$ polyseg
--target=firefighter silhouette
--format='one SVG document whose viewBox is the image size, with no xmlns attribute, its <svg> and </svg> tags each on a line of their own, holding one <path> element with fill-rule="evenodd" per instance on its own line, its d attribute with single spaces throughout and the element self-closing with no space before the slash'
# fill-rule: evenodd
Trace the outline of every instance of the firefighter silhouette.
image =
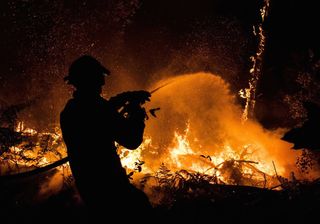
<svg viewBox="0 0 320 224">
<path fill-rule="evenodd" d="M 67 149 L 71 168 L 77 188 L 83 200 L 88 208 L 101 213 L 110 212 L 109 216 L 122 211 L 126 212 L 143 209 L 147 210 L 151 208 L 149 201 L 145 194 L 130 184 L 126 173 L 122 166 L 116 151 L 115 142 L 129 149 L 136 149 L 142 142 L 145 125 L 146 113 L 139 103 L 129 103 L 134 99 L 138 99 L 143 102 L 148 101 L 151 93 L 144 91 L 125 92 L 107 100 L 101 97 L 102 87 L 105 83 L 104 77 L 111 73 L 101 63 L 91 56 L 85 55 L 79 58 L 72 63 L 69 69 L 69 74 L 65 77 L 65 81 L 75 87 L 73 98 L 69 100 L 60 115 L 60 122 L 63 136 Z M 121 108 L 125 108 L 120 112 Z"/>
</svg>

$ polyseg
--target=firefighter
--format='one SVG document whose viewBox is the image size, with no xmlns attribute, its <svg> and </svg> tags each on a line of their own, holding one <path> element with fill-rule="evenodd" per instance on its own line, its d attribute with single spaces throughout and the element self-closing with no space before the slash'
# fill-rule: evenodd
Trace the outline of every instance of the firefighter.
<svg viewBox="0 0 320 224">
<path fill-rule="evenodd" d="M 126 212 L 137 210 L 147 210 L 151 208 L 149 201 L 145 194 L 130 184 L 126 173 L 122 166 L 116 151 L 115 142 L 129 149 L 135 150 L 142 142 L 145 125 L 146 113 L 140 103 L 150 99 L 150 93 L 146 91 L 140 91 L 126 92 L 118 95 L 107 100 L 101 97 L 102 87 L 105 83 L 105 76 L 110 75 L 110 71 L 104 67 L 101 63 L 91 56 L 85 55 L 79 58 L 72 63 L 69 69 L 69 73 L 64 80 L 69 84 L 75 87 L 73 98 L 69 100 L 60 115 L 60 123 L 63 136 L 66 146 L 72 172 L 75 179 L 76 185 L 81 197 L 90 210 L 104 215 L 108 210 L 110 212 L 109 216 L 122 211 Z M 132 107 L 131 100 L 140 98 L 140 102 Z M 124 108 L 123 113 L 119 112 L 120 108 Z M 130 104 L 130 108 L 125 108 Z"/>
</svg>

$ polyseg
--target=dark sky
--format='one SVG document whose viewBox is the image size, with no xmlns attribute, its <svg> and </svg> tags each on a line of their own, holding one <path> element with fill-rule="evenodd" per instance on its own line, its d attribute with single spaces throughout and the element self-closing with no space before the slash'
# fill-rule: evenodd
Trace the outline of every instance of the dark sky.
<svg viewBox="0 0 320 224">
<path fill-rule="evenodd" d="M 284 1 L 271 1 L 272 5 L 270 16 L 266 24 L 265 28 L 268 34 L 267 39 L 266 53 L 264 59 L 263 75 L 261 78 L 258 91 L 262 96 L 257 102 L 256 113 L 259 119 L 263 122 L 265 126 L 270 127 L 280 124 L 287 126 L 294 125 L 299 119 L 299 115 L 302 101 L 310 101 L 320 104 L 320 87 L 319 83 L 320 73 L 319 67 L 320 63 L 320 43 L 319 26 L 320 18 L 319 9 L 315 1 L 282 0 Z M 289 98 L 289 102 L 285 100 Z"/>
<path fill-rule="evenodd" d="M 1 32 L 0 53 L 1 57 L 0 78 L 1 85 L 0 94 L 0 101 L 2 105 L 12 104 L 36 97 L 41 97 L 34 110 L 30 110 L 28 115 L 34 118 L 37 113 L 37 120 L 44 125 L 50 121 L 55 122 L 58 114 L 69 95 L 62 80 L 71 62 L 80 55 L 86 53 L 94 55 L 114 73 L 107 88 L 110 94 L 123 90 L 138 88 L 147 88 L 149 84 L 163 77 L 198 71 L 210 71 L 220 75 L 230 83 L 232 90 L 236 92 L 247 85 L 251 63 L 249 57 L 254 54 L 257 42 L 252 32 L 252 27 L 260 22 L 259 11 L 262 1 L 256 0 L 188 0 L 151 0 L 112 0 L 108 1 L 88 0 L 53 1 L 45 0 L 1 0 L 0 5 L 0 26 Z M 262 78 L 258 90 L 259 94 L 257 116 L 266 126 L 280 123 L 288 108 L 281 106 L 283 96 L 288 92 L 297 92 L 299 88 L 292 84 L 298 73 L 308 69 L 310 48 L 314 54 L 319 59 L 319 36 L 317 32 L 319 17 L 314 1 L 281 0 L 281 1 L 271 0 L 271 8 L 270 15 L 265 25 L 267 36 L 266 54 Z"/>
</svg>

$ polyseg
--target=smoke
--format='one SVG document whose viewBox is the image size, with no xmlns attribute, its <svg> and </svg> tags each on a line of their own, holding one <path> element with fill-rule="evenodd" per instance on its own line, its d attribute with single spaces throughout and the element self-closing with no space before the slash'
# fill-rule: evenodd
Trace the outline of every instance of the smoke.
<svg viewBox="0 0 320 224">
<path fill-rule="evenodd" d="M 234 89 L 243 88 L 246 83 L 247 77 L 239 78 L 240 72 L 247 70 L 246 62 L 252 49 L 251 24 L 247 28 L 242 25 L 238 18 L 222 12 L 218 13 L 212 5 L 212 1 L 208 1 L 201 4 L 193 4 L 197 1 L 185 3 L 168 1 L 160 1 L 152 2 L 139 0 L 79 1 L 71 1 L 67 2 L 55 1 L 51 2 L 23 1 L 10 1 L 3 3 L 5 12 L 0 14 L 1 22 L 0 26 L 3 31 L 1 52 L 3 63 L 0 74 L 1 85 L 0 92 L 0 108 L 3 100 L 7 106 L 35 99 L 37 102 L 20 114 L 20 120 L 24 120 L 28 126 L 38 130 L 50 131 L 59 121 L 59 114 L 71 94 L 63 82 L 63 77 L 67 74 L 70 63 L 82 54 L 90 54 L 95 57 L 113 73 L 107 83 L 108 87 L 107 96 L 131 89 L 144 88 L 156 80 L 168 74 L 179 74 L 205 70 L 222 74 L 228 81 L 233 82 Z M 252 10 L 253 15 L 259 11 Z M 240 87 L 234 84 L 243 83 Z"/>
<path fill-rule="evenodd" d="M 287 175 L 290 171 L 298 172 L 295 165 L 297 157 L 301 153 L 290 149 L 292 145 L 279 139 L 283 135 L 283 130 L 272 131 L 266 130 L 256 121 L 250 120 L 245 123 L 241 123 L 241 118 L 242 108 L 236 103 L 235 96 L 230 92 L 228 84 L 219 76 L 208 73 L 198 73 L 194 74 L 188 74 L 160 81 L 154 86 L 160 86 L 164 83 L 170 83 L 152 95 L 152 101 L 147 107 L 161 107 L 157 119 L 149 119 L 147 122 L 145 135 L 151 137 L 153 146 L 158 150 L 156 157 L 146 150 L 144 153 L 144 159 L 148 167 L 158 168 L 162 161 L 169 156 L 169 152 L 168 147 L 172 146 L 175 133 L 183 135 L 189 126 L 188 140 L 192 149 L 199 155 L 213 155 L 224 150 L 227 146 L 240 153 L 246 148 L 250 148 L 254 158 L 260 162 L 261 160 L 267 168 L 273 172 L 272 160 L 275 163 L 278 173 L 282 175 Z"/>
</svg>

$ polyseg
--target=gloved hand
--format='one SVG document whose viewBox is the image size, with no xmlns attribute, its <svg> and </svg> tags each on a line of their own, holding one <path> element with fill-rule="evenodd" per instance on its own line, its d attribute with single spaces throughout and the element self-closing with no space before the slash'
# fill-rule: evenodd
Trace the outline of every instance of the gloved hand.
<svg viewBox="0 0 320 224">
<path fill-rule="evenodd" d="M 138 106 L 133 106 L 129 108 L 125 109 L 127 113 L 128 117 L 126 117 L 132 120 L 136 120 L 136 122 L 144 122 L 147 116 L 147 114 L 145 110 L 145 108 L 141 107 L 137 105 Z"/>
<path fill-rule="evenodd" d="M 141 105 L 145 103 L 146 101 L 150 101 L 151 94 L 147 91 L 141 90 L 137 91 L 130 91 L 121 93 L 115 96 L 110 98 L 109 101 L 112 105 L 118 109 L 127 104 L 136 104 Z"/>
</svg>

